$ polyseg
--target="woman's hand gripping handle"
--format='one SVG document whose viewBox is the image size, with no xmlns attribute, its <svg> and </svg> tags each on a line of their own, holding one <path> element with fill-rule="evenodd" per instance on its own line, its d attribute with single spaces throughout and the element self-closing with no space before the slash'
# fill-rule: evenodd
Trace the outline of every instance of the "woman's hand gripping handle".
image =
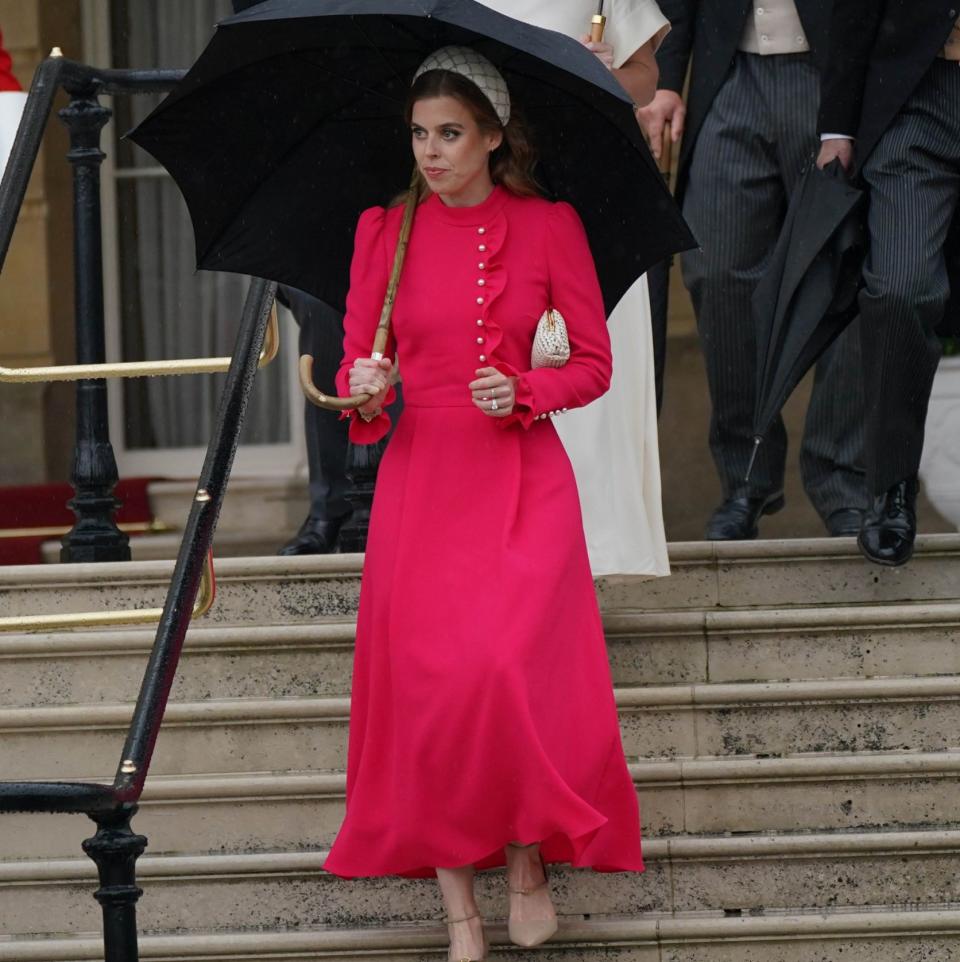
<svg viewBox="0 0 960 962">
<path fill-rule="evenodd" d="M 393 364 L 390 358 L 384 357 L 377 359 L 366 357 L 356 358 L 349 374 L 349 388 L 351 397 L 368 395 L 371 399 L 358 408 L 359 415 L 368 420 L 379 415 L 382 411 L 383 404 L 391 384 Z"/>
</svg>

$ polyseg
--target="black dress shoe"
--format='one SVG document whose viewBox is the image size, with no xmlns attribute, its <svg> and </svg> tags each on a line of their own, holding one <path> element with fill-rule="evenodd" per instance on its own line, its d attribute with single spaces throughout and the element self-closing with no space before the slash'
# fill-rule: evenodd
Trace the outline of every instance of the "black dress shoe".
<svg viewBox="0 0 960 962">
<path fill-rule="evenodd" d="M 742 496 L 728 498 L 715 510 L 706 530 L 706 540 L 750 540 L 756 538 L 758 531 L 758 521 L 761 516 L 776 513 L 784 507 L 785 501 L 781 491 L 767 496 L 752 497 Z"/>
<path fill-rule="evenodd" d="M 866 514 L 858 538 L 858 544 L 864 557 L 875 563 L 888 566 L 904 565 L 912 557 L 916 532 L 916 503 L 918 491 L 918 483 L 915 477 L 896 483 L 884 494 L 875 498 L 873 505 Z"/>
<path fill-rule="evenodd" d="M 333 553 L 336 549 L 339 532 L 346 518 L 343 517 L 331 520 L 323 520 L 312 517 L 308 517 L 294 537 L 278 550 L 278 555 L 285 556 L 311 555 Z"/>
<path fill-rule="evenodd" d="M 861 530 L 865 513 L 861 508 L 842 508 L 833 512 L 826 518 L 825 523 L 828 533 L 833 537 L 858 537 Z"/>
</svg>

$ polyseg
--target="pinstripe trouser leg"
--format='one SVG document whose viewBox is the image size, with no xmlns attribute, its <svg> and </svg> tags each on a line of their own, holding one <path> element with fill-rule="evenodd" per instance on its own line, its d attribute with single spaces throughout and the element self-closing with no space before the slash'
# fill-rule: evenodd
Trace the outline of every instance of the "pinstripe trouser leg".
<svg viewBox="0 0 960 962">
<path fill-rule="evenodd" d="M 726 497 L 744 494 L 767 494 L 782 489 L 787 440 L 782 420 L 778 418 L 761 448 L 748 486 L 742 481 L 753 449 L 753 420 L 757 375 L 757 338 L 751 307 L 752 293 L 765 270 L 783 222 L 790 192 L 815 153 L 819 87 L 818 74 L 806 56 L 763 57 L 739 53 L 730 76 L 719 92 L 702 127 L 692 159 L 684 213 L 703 248 L 683 255 L 683 274 L 694 303 L 707 370 L 712 406 L 710 445 Z M 807 422 L 801 461 L 805 486 L 817 510 L 824 518 L 837 508 L 865 503 L 862 474 L 859 463 L 863 397 L 857 384 L 856 337 L 850 334 L 837 343 L 822 361 Z"/>
<path fill-rule="evenodd" d="M 877 495 L 917 472 L 922 451 L 927 405 L 942 347 L 933 330 L 942 318 L 950 289 L 942 248 L 960 199 L 960 67 L 954 63 L 937 60 L 866 162 L 862 173 L 870 188 L 870 249 L 864 274 L 865 288 L 860 297 L 867 407 L 865 452 L 870 490 Z"/>
</svg>

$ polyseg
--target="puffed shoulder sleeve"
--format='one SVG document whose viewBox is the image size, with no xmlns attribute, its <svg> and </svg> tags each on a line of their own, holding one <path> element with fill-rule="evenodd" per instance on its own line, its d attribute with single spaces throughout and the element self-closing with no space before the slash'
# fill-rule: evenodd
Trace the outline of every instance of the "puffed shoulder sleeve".
<svg viewBox="0 0 960 962">
<path fill-rule="evenodd" d="M 561 368 L 538 368 L 519 375 L 516 384 L 515 411 L 500 424 L 519 422 L 527 427 L 535 420 L 559 414 L 568 409 L 584 406 L 604 394 L 609 388 L 612 371 L 611 349 L 602 296 L 585 230 L 575 210 L 567 203 L 558 203 L 550 210 L 545 253 L 548 266 L 551 306 L 561 313 L 566 323 L 571 352 L 569 361 Z"/>
<path fill-rule="evenodd" d="M 388 282 L 390 259 L 386 234 L 386 211 L 380 207 L 367 209 L 360 217 L 357 228 L 344 321 L 344 353 L 336 380 L 338 396 L 349 397 L 349 372 L 358 357 L 370 357 L 375 334 L 379 321 Z M 343 417 L 350 419 L 350 440 L 357 444 L 371 444 L 383 438 L 390 430 L 390 417 L 385 411 L 368 423 L 354 411 L 345 412 Z M 384 355 L 395 361 L 395 343 L 391 334 Z M 395 391 L 391 386 L 384 403 L 384 410 L 395 398 Z"/>
<path fill-rule="evenodd" d="M 614 68 L 619 68 L 647 43 L 652 40 L 655 52 L 670 30 L 670 21 L 665 17 L 656 0 L 615 0 L 609 6 L 606 39 L 614 46 Z"/>
</svg>

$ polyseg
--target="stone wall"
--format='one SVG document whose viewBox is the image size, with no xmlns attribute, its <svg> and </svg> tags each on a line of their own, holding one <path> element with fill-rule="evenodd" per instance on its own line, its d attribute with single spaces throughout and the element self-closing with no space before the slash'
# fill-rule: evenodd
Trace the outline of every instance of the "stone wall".
<svg viewBox="0 0 960 962">
<path fill-rule="evenodd" d="M 64 156 L 68 146 L 66 132 L 53 114 L 0 278 L 0 360 L 6 366 L 30 366 L 72 362 L 73 348 L 72 224 L 70 167 Z M 2 384 L 0 390 L 0 483 L 27 483 L 67 478 L 72 448 L 72 386 L 20 385 Z M 0 0 L 0 26 L 19 81 L 28 90 L 35 67 L 55 44 L 67 55 L 82 59 L 80 15 L 78 0 Z M 67 101 L 61 94 L 57 108 Z"/>
</svg>

